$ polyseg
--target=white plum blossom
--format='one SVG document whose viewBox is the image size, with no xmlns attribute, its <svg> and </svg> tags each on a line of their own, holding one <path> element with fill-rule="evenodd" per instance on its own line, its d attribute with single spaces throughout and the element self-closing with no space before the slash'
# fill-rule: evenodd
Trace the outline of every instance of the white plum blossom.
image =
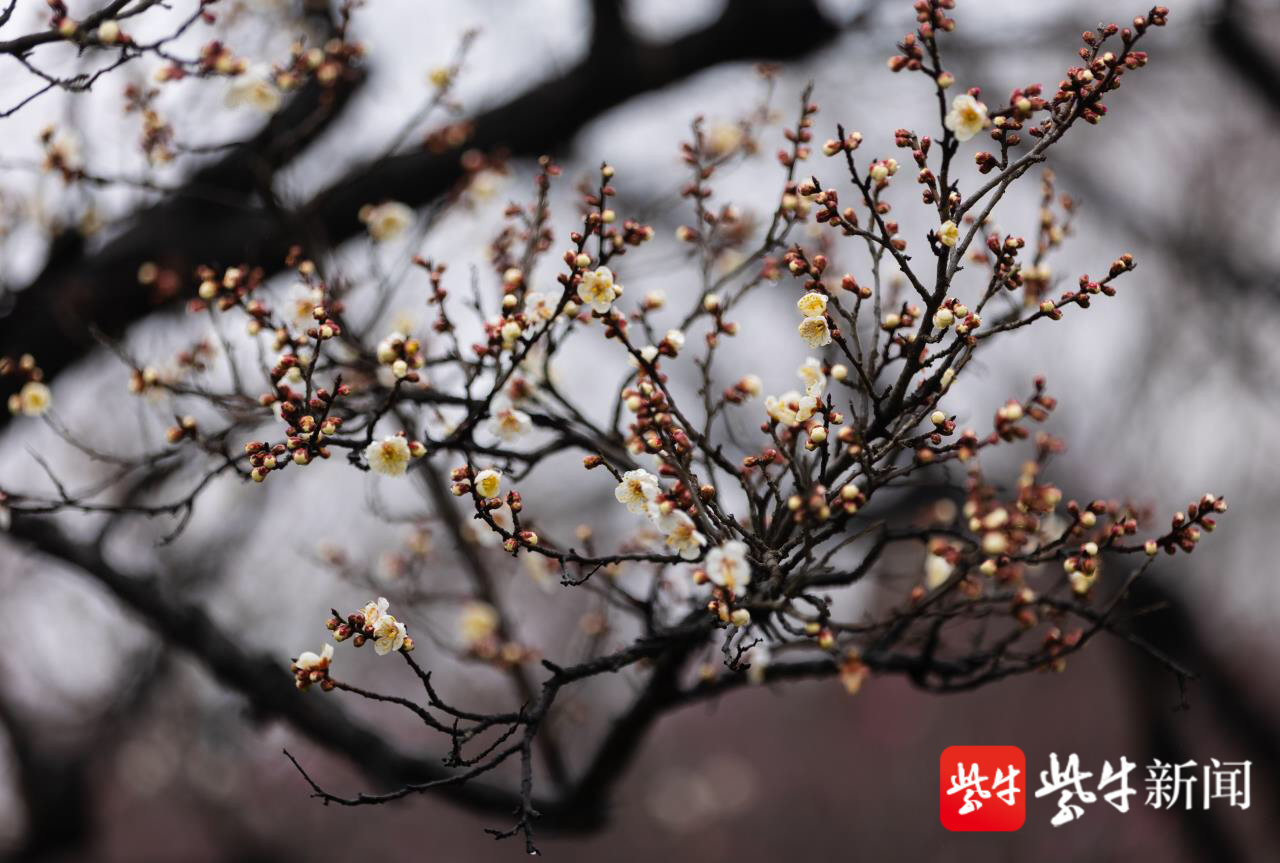
<svg viewBox="0 0 1280 863">
<path fill-rule="evenodd" d="M 331 662 L 334 654 L 333 644 L 326 643 L 318 655 L 311 651 L 304 651 L 294 660 L 294 665 L 297 670 L 305 671 L 322 670 L 327 668 Z"/>
<path fill-rule="evenodd" d="M 621 292 L 621 286 L 614 283 L 614 276 L 609 268 L 602 266 L 593 271 L 588 271 L 583 274 L 577 288 L 577 295 L 585 304 L 589 305 L 598 313 L 603 314 L 608 312 L 613 302 Z"/>
<path fill-rule="evenodd" d="M 495 635 L 499 620 L 497 612 L 490 604 L 478 601 L 472 601 L 464 605 L 458 619 L 458 629 L 462 640 L 469 648 L 475 648 Z"/>
<path fill-rule="evenodd" d="M 17 412 L 29 417 L 36 417 L 42 415 L 48 411 L 52 403 L 52 394 L 50 388 L 42 382 L 36 381 L 29 381 L 22 387 L 17 396 Z"/>
<path fill-rule="evenodd" d="M 530 292 L 525 295 L 524 306 L 524 315 L 534 321 L 549 321 L 555 316 L 555 304 L 548 295 L 540 292 Z"/>
<path fill-rule="evenodd" d="M 387 613 L 389 606 L 389 601 L 384 597 L 380 597 L 376 600 L 366 604 L 361 611 L 363 617 L 366 625 L 376 628 L 382 616 Z"/>
<path fill-rule="evenodd" d="M 946 220 L 940 227 L 938 234 L 939 240 L 944 246 L 953 247 L 957 245 L 959 237 L 959 229 L 956 223 L 951 220 Z"/>
<path fill-rule="evenodd" d="M 44 166 L 46 170 L 60 169 L 64 171 L 73 172 L 81 170 L 84 166 L 81 147 L 78 139 L 68 132 L 60 129 L 56 131 L 51 127 L 44 132 L 45 148 L 45 157 Z"/>
<path fill-rule="evenodd" d="M 695 560 L 701 553 L 701 549 L 706 543 L 706 537 L 698 531 L 692 518 L 686 513 L 680 510 L 673 510 L 668 513 L 658 516 L 657 526 L 665 535 L 665 541 L 668 546 L 686 560 Z"/>
<path fill-rule="evenodd" d="M 500 471 L 495 469 L 486 469 L 481 471 L 475 476 L 474 485 L 476 491 L 482 498 L 489 499 L 497 498 L 501 493 L 501 481 L 502 475 Z"/>
<path fill-rule="evenodd" d="M 823 372 L 821 363 L 813 358 L 807 358 L 805 362 L 799 369 L 797 373 L 805 385 L 805 394 L 816 398 L 820 398 L 825 394 L 827 382 L 826 376 Z"/>
<path fill-rule="evenodd" d="M 747 547 L 742 541 L 732 540 L 710 550 L 705 561 L 705 569 L 711 582 L 723 588 L 734 596 L 741 596 L 750 582 L 751 574 L 750 565 L 746 558 Z"/>
<path fill-rule="evenodd" d="M 313 311 L 317 306 L 323 304 L 324 294 L 322 289 L 309 285 L 304 282 L 297 282 L 292 285 L 289 294 L 289 304 L 294 324 L 304 328 L 314 323 Z"/>
<path fill-rule="evenodd" d="M 365 449 L 365 456 L 370 469 L 377 473 L 392 476 L 399 476 L 405 473 L 411 458 L 411 451 L 408 441 L 402 436 L 397 435 L 371 442 Z"/>
<path fill-rule="evenodd" d="M 830 329 L 824 316 L 817 317 L 805 317 L 798 327 L 798 332 L 807 345 L 812 348 L 818 348 L 830 344 L 832 340 Z"/>
<path fill-rule="evenodd" d="M 968 141 L 984 129 L 988 122 L 987 107 L 971 95 L 966 93 L 955 96 L 951 110 L 945 117 L 945 127 L 954 133 L 958 141 Z"/>
<path fill-rule="evenodd" d="M 654 503 L 661 491 L 657 477 L 642 468 L 623 473 L 622 480 L 615 489 L 615 498 L 621 503 L 625 504 L 632 513 L 645 514 Z"/>
<path fill-rule="evenodd" d="M 247 105 L 264 114 L 274 114 L 282 105 L 282 95 L 274 80 L 271 71 L 264 66 L 256 66 L 236 77 L 232 83 L 225 100 L 228 107 L 236 107 Z"/>
<path fill-rule="evenodd" d="M 397 619 L 392 615 L 384 613 L 380 616 L 374 629 L 374 648 L 377 655 L 385 655 L 391 652 L 400 650 L 404 646 L 407 635 L 405 624 Z"/>
<path fill-rule="evenodd" d="M 365 225 L 371 237 L 377 242 L 384 242 L 394 239 L 404 233 L 414 220 L 414 211 L 406 204 L 395 201 L 387 201 L 377 205 L 366 205 L 359 213 L 360 219 Z"/>
<path fill-rule="evenodd" d="M 795 391 L 788 391 L 780 397 L 767 396 L 765 400 L 765 409 L 772 418 L 788 426 L 796 426 L 810 419 L 816 411 L 819 405 L 817 398 L 807 395 L 803 396 Z"/>
<path fill-rule="evenodd" d="M 504 442 L 511 443 L 515 441 L 532 429 L 532 421 L 528 414 L 514 408 L 505 408 L 497 411 L 491 418 L 488 425 L 489 431 Z"/>
<path fill-rule="evenodd" d="M 954 566 L 944 557 L 938 554 L 931 553 L 926 556 L 924 563 L 925 584 L 928 589 L 933 590 L 944 584 L 954 571 Z"/>
<path fill-rule="evenodd" d="M 815 292 L 810 292 L 803 295 L 797 302 L 797 308 L 805 318 L 812 318 L 824 316 L 828 302 L 827 295 Z"/>
<path fill-rule="evenodd" d="M 295 684 L 298 689 L 305 691 L 314 683 L 320 683 L 322 687 L 327 690 L 333 687 L 333 683 L 328 679 L 328 670 L 334 654 L 333 645 L 326 643 L 319 654 L 309 651 L 304 651 L 293 661 L 291 669 L 295 678 Z"/>
</svg>

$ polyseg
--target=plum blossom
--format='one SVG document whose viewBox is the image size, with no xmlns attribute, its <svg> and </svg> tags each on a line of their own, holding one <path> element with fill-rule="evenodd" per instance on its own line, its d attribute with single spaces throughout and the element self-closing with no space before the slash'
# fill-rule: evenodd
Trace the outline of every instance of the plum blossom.
<svg viewBox="0 0 1280 863">
<path fill-rule="evenodd" d="M 387 614 L 389 606 L 389 601 L 384 597 L 380 597 L 376 600 L 366 604 L 361 611 L 366 627 L 371 627 L 376 628 L 383 615 Z"/>
<path fill-rule="evenodd" d="M 830 329 L 824 316 L 817 317 L 805 317 L 798 327 L 798 332 L 807 345 L 812 348 L 818 348 L 830 344 L 832 340 Z"/>
<path fill-rule="evenodd" d="M 746 558 L 747 547 L 742 541 L 732 540 L 710 550 L 705 561 L 705 569 L 711 582 L 723 588 L 734 596 L 741 596 L 750 582 L 751 574 L 750 565 Z"/>
<path fill-rule="evenodd" d="M 826 295 L 815 292 L 808 292 L 801 297 L 797 302 L 797 308 L 805 318 L 810 318 L 821 317 L 825 312 L 828 303 L 828 299 Z"/>
<path fill-rule="evenodd" d="M 810 419 L 817 410 L 819 403 L 816 397 L 806 395 L 802 397 L 797 391 L 788 391 L 779 397 L 767 396 L 765 400 L 765 408 L 770 417 L 788 426 L 796 426 Z"/>
<path fill-rule="evenodd" d="M 414 221 L 414 212 L 408 205 L 395 201 L 388 201 L 377 205 L 367 205 L 360 210 L 359 217 L 366 227 L 371 237 L 377 242 L 383 242 L 394 239 L 402 234 Z"/>
<path fill-rule="evenodd" d="M 28 381 L 18 393 L 16 402 L 17 412 L 29 417 L 36 417 L 42 415 L 48 411 L 52 403 L 52 393 L 48 386 L 38 381 Z"/>
<path fill-rule="evenodd" d="M 488 427 L 490 432 L 504 442 L 511 443 L 515 441 L 532 429 L 532 421 L 528 414 L 514 408 L 505 408 L 497 411 L 490 420 Z"/>
<path fill-rule="evenodd" d="M 951 110 L 945 117 L 945 127 L 954 133 L 958 141 L 968 141 L 984 129 L 988 121 L 987 107 L 971 95 L 966 93 L 955 96 Z"/>
<path fill-rule="evenodd" d="M 375 653 L 380 656 L 402 649 L 406 642 L 407 634 L 405 624 L 388 613 L 383 613 L 378 619 L 374 629 L 374 645 Z"/>
<path fill-rule="evenodd" d="M 390 476 L 399 476 L 405 473 L 412 455 L 409 443 L 403 436 L 396 435 L 370 443 L 365 449 L 365 456 L 369 466 L 374 472 Z"/>
<path fill-rule="evenodd" d="M 530 292 L 525 295 L 524 306 L 524 313 L 529 319 L 539 321 L 549 321 L 555 316 L 555 304 L 546 294 L 539 292 Z"/>
<path fill-rule="evenodd" d="M 621 292 L 621 286 L 615 284 L 613 274 L 609 268 L 602 266 L 593 271 L 584 272 L 577 288 L 578 297 L 584 302 L 592 307 L 595 312 L 602 314 L 607 313 L 614 301 Z"/>
<path fill-rule="evenodd" d="M 825 395 L 827 380 L 826 376 L 823 372 L 821 363 L 810 356 L 798 370 L 797 374 L 805 384 L 805 392 L 807 396 L 811 396 L 817 399 Z"/>
<path fill-rule="evenodd" d="M 293 662 L 291 668 L 295 677 L 295 683 L 298 689 L 305 691 L 313 683 L 320 683 L 325 690 L 331 689 L 333 685 L 328 679 L 328 670 L 331 664 L 334 653 L 333 644 L 325 643 L 320 654 L 309 651 L 302 652 Z"/>
<path fill-rule="evenodd" d="M 657 526 L 665 535 L 665 541 L 668 546 L 686 560 L 695 560 L 701 553 L 701 549 L 706 543 L 706 537 L 698 531 L 692 518 L 686 513 L 680 510 L 673 510 L 658 517 Z"/>
<path fill-rule="evenodd" d="M 486 469 L 479 472 L 474 479 L 474 487 L 476 491 L 482 498 L 489 499 L 497 498 L 501 493 L 501 483 L 502 475 L 500 471 L 495 469 Z"/>
<path fill-rule="evenodd" d="M 939 240 L 944 246 L 953 247 L 957 245 L 959 237 L 959 229 L 956 223 L 951 220 L 946 220 L 940 227 L 938 234 Z"/>
<path fill-rule="evenodd" d="M 262 65 L 251 69 L 236 77 L 229 90 L 225 100 L 228 107 L 236 107 L 247 105 L 264 114 L 273 114 L 281 107 L 282 95 L 273 78 L 271 71 Z"/>
<path fill-rule="evenodd" d="M 294 662 L 295 669 L 310 671 L 315 669 L 328 667 L 334 654 L 333 644 L 326 643 L 319 655 L 310 651 L 303 651 Z"/>
<path fill-rule="evenodd" d="M 933 590 L 944 584 L 954 571 L 954 567 L 944 556 L 934 553 L 929 553 L 924 560 L 925 585 L 929 590 Z"/>
<path fill-rule="evenodd" d="M 470 648 L 474 648 L 493 637 L 497 631 L 499 621 L 497 611 L 488 603 L 473 601 L 465 604 L 459 616 L 458 623 L 459 633 L 464 643 Z"/>
<path fill-rule="evenodd" d="M 615 489 L 615 498 L 621 503 L 625 504 L 630 512 L 638 514 L 645 514 L 655 502 L 661 490 L 657 477 L 642 468 L 623 473 L 622 480 Z"/>
</svg>

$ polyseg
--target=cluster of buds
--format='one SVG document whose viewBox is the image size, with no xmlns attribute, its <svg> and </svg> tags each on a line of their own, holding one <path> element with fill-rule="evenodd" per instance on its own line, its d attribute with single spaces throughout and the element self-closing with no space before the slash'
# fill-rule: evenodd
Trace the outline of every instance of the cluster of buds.
<svg viewBox="0 0 1280 863">
<path fill-rule="evenodd" d="M 292 661 L 291 670 L 295 678 L 295 684 L 299 690 L 305 691 L 313 684 L 319 684 L 323 691 L 331 691 L 335 686 L 335 682 L 328 676 L 334 653 L 332 644 L 325 644 L 320 654 L 309 651 L 305 651 Z"/>
<path fill-rule="evenodd" d="M 1035 113 L 1045 110 L 1049 107 L 1048 101 L 1044 99 L 1042 94 L 1043 90 L 1040 84 L 1032 84 L 1025 87 L 1014 89 L 1010 95 L 1009 106 L 1009 121 L 1024 121 L 1031 118 Z"/>
<path fill-rule="evenodd" d="M 666 394 L 646 376 L 642 374 L 634 385 L 623 391 L 624 406 L 635 416 L 629 427 L 628 447 L 634 454 L 667 452 L 672 445 L 676 454 L 682 455 L 692 452 L 693 445 L 686 432 L 678 424 L 669 406 Z"/>
<path fill-rule="evenodd" d="M 1036 593 L 1028 587 L 1023 586 L 1015 592 L 1011 601 L 1010 611 L 1014 619 L 1023 630 L 1029 630 L 1035 627 L 1039 621 L 1035 605 L 1037 598 Z"/>
<path fill-rule="evenodd" d="M 1048 658 L 1041 667 L 1044 671 L 1063 672 L 1066 667 L 1066 657 L 1079 646 L 1083 637 L 1083 630 L 1078 628 L 1064 634 L 1058 627 L 1053 627 L 1045 635 L 1043 643 L 1043 649 Z"/>
<path fill-rule="evenodd" d="M 50 125 L 43 128 L 39 136 L 39 140 L 43 152 L 42 171 L 60 174 L 66 183 L 71 183 L 82 176 L 84 168 L 79 145 L 77 139 L 65 132 L 58 131 L 55 126 Z"/>
<path fill-rule="evenodd" d="M 706 335 L 706 341 L 708 345 L 714 347 L 717 343 L 721 334 L 731 337 L 735 336 L 739 329 L 737 323 L 726 318 L 727 308 L 723 299 L 719 294 L 709 293 L 703 297 L 702 306 L 702 311 L 710 317 L 710 328 Z"/>
<path fill-rule="evenodd" d="M 812 132 L 813 118 L 819 111 L 818 105 L 806 100 L 802 108 L 801 116 L 795 129 L 787 128 L 784 132 L 784 136 L 791 145 L 791 149 L 778 149 L 777 154 L 778 161 L 783 167 L 790 168 L 799 162 L 807 160 L 810 154 L 810 144 L 812 140 Z"/>
<path fill-rule="evenodd" d="M 422 139 L 422 147 L 429 153 L 437 155 L 457 150 L 463 147 L 473 136 L 475 129 L 474 122 L 469 119 L 446 123 L 429 131 Z"/>
<path fill-rule="evenodd" d="M 355 66 L 364 54 L 364 47 L 360 43 L 332 37 L 321 46 L 307 47 L 299 41 L 292 46 L 290 59 L 276 76 L 280 89 L 291 89 L 307 78 L 312 77 L 325 88 L 332 87 L 345 79 L 353 79 L 356 75 Z"/>
<path fill-rule="evenodd" d="M 1035 380 L 1035 390 L 1032 396 L 1025 404 L 1014 399 L 1008 401 L 995 412 L 994 421 L 995 434 L 1005 442 L 1027 438 L 1031 432 L 1020 423 L 1025 417 L 1037 422 L 1044 422 L 1057 404 L 1056 399 L 1045 393 L 1045 379 L 1039 375 Z"/>
<path fill-rule="evenodd" d="M 676 329 L 669 329 L 657 345 L 647 345 L 639 350 L 640 357 L 646 365 L 652 365 L 662 356 L 674 358 L 685 345 L 685 337 L 683 331 Z"/>
<path fill-rule="evenodd" d="M 333 310 L 329 308 L 324 304 L 318 304 L 312 308 L 311 315 L 315 322 L 305 330 L 306 337 L 319 342 L 327 341 L 341 335 L 342 331 L 340 326 L 332 317 Z"/>
<path fill-rule="evenodd" d="M 956 328 L 956 334 L 967 335 L 982 325 L 982 319 L 976 312 L 970 311 L 968 306 L 953 297 L 947 297 L 933 314 L 933 327 L 942 330 Z"/>
<path fill-rule="evenodd" d="M 1085 44 L 1078 53 L 1085 65 L 1069 67 L 1052 101 L 1055 108 L 1073 105 L 1081 118 L 1090 123 L 1097 123 L 1107 111 L 1100 100 L 1104 94 L 1117 88 L 1124 72 L 1145 66 L 1148 60 L 1145 52 L 1131 50 L 1134 43 L 1152 26 L 1165 26 L 1169 10 L 1161 5 L 1152 9 L 1150 15 L 1133 18 L 1132 27 L 1122 28 L 1115 24 L 1106 25 L 1097 32 L 1087 31 L 1081 35 Z M 1122 43 L 1119 54 L 1105 49 L 1107 42 L 1118 33 Z M 1030 131 L 1032 135 L 1041 136 L 1048 132 L 1054 120 L 1049 120 Z"/>
<path fill-rule="evenodd" d="M 712 590 L 712 598 L 708 601 L 707 610 L 723 624 L 736 626 L 741 628 L 749 626 L 752 621 L 751 613 L 747 608 L 739 606 L 735 607 L 730 593 L 721 588 L 717 587 Z M 694 583 L 700 585 L 707 582 L 705 571 L 699 570 L 694 572 Z"/>
<path fill-rule="evenodd" d="M 1043 459 L 1025 461 L 1019 477 L 1016 507 L 1021 511 L 1044 516 L 1054 512 L 1063 499 L 1062 490 L 1053 484 L 1038 482 L 1044 463 Z M 1043 453 L 1056 452 L 1061 449 L 1061 442 L 1046 435 L 1041 440 Z"/>
<path fill-rule="evenodd" d="M 159 390 L 165 385 L 158 369 L 150 366 L 132 369 L 129 376 L 128 387 L 129 392 L 136 395 L 140 395 Z"/>
<path fill-rule="evenodd" d="M 406 380 L 410 383 L 420 380 L 416 370 L 420 369 L 426 364 L 420 341 L 398 332 L 393 332 L 381 341 L 376 347 L 376 358 L 381 365 L 388 366 L 396 380 Z"/>
<path fill-rule="evenodd" d="M 1090 308 L 1091 298 L 1098 295 L 1111 296 L 1116 295 L 1116 289 L 1111 283 L 1120 276 L 1136 268 L 1136 264 L 1132 255 L 1127 253 L 1113 261 L 1106 277 L 1098 281 L 1091 280 L 1088 274 L 1081 274 L 1078 283 L 1078 290 L 1074 292 L 1064 292 L 1057 303 L 1047 300 L 1041 303 L 1040 310 L 1044 315 L 1061 318 L 1061 308 L 1070 304 L 1076 304 L 1083 308 Z"/>
<path fill-rule="evenodd" d="M 889 333 L 905 332 L 901 339 L 908 343 L 914 339 L 914 328 L 917 320 L 922 316 L 923 312 L 919 306 L 904 302 L 899 311 L 886 314 L 880 324 L 882 330 Z"/>
<path fill-rule="evenodd" d="M 443 276 L 448 266 L 443 263 L 436 263 L 429 259 L 415 256 L 412 262 L 426 273 L 430 281 L 431 292 L 427 300 L 428 305 L 435 305 L 439 312 L 433 327 L 437 333 L 448 333 L 454 328 L 446 313 L 444 303 L 448 295 L 448 291 L 443 285 Z"/>
<path fill-rule="evenodd" d="M 350 394 L 350 388 L 340 383 L 333 393 L 321 386 L 308 401 L 285 385 L 277 385 L 277 393 L 263 396 L 263 404 L 270 404 L 280 400 L 280 414 L 287 426 L 285 443 L 273 445 L 258 441 L 251 441 L 244 446 L 250 457 L 251 477 L 261 483 L 272 470 L 282 469 L 290 462 L 300 466 L 308 464 L 315 457 L 328 458 L 331 452 L 322 442 L 337 433 L 342 423 L 341 418 L 329 415 L 336 398 Z M 292 356 L 283 358 L 272 374 L 283 376 L 285 367 L 292 368 L 296 362 Z"/>
<path fill-rule="evenodd" d="M 138 113 L 142 119 L 143 130 L 140 139 L 140 145 L 149 162 L 154 165 L 166 164 L 173 160 L 174 154 L 172 147 L 175 134 L 173 126 L 161 116 L 155 106 L 155 102 L 160 93 L 159 89 L 142 87 L 130 83 L 125 90 L 125 113 Z"/>
<path fill-rule="evenodd" d="M 200 266 L 196 272 L 199 283 L 197 290 L 199 300 L 221 311 L 225 311 L 237 305 L 244 305 L 246 298 L 253 294 L 262 283 L 264 276 L 262 269 L 239 266 L 226 268 L 221 274 L 207 266 Z M 249 311 L 252 316 L 259 319 L 266 317 L 270 313 L 263 307 L 259 306 Z M 193 310 L 201 310 L 204 306 L 200 303 L 193 303 Z"/>
<path fill-rule="evenodd" d="M 611 165 L 603 164 L 600 171 L 600 184 L 594 189 L 584 189 L 581 200 L 586 212 L 584 219 L 584 227 L 587 236 L 599 236 L 606 256 L 624 255 L 629 247 L 637 247 L 650 240 L 655 236 L 654 228 L 632 219 L 625 219 L 619 228 L 616 212 L 607 206 L 609 198 L 616 195 L 616 190 L 611 182 L 615 172 Z M 579 235 L 575 234 L 570 236 L 577 244 Z"/>
<path fill-rule="evenodd" d="M 52 405 L 52 392 L 43 381 L 43 373 L 31 354 L 23 354 L 16 361 L 8 356 L 0 357 L 0 378 L 13 377 L 21 382 L 17 391 L 9 396 L 7 404 L 9 410 L 12 414 L 33 417 L 43 415 Z"/>
<path fill-rule="evenodd" d="M 969 531 L 979 537 L 978 545 L 985 558 L 978 568 L 981 574 L 1005 581 L 1015 579 L 1021 570 L 1011 560 L 1026 544 L 1039 527 L 1039 519 L 1034 513 L 1028 512 L 1015 505 L 1006 504 L 996 499 L 996 489 L 984 483 L 975 470 L 967 481 L 968 493 L 962 511 Z"/>
<path fill-rule="evenodd" d="M 1146 541 L 1144 548 L 1147 554 L 1153 556 L 1162 548 L 1167 554 L 1173 554 L 1180 549 L 1187 553 L 1193 552 L 1203 532 L 1212 532 L 1216 526 L 1216 520 L 1212 515 L 1227 512 L 1227 503 L 1225 498 L 1217 497 L 1212 494 L 1205 494 L 1200 500 L 1189 505 L 1186 510 L 1175 513 L 1171 521 L 1171 528 L 1168 534 L 1158 539 Z"/>
<path fill-rule="evenodd" d="M 992 285 L 1014 291 L 1022 286 L 1022 276 L 1018 256 L 1020 252 L 1025 246 L 1025 238 L 1008 235 L 1001 239 L 999 235 L 993 232 L 987 236 L 986 245 L 992 256 L 989 262 L 992 269 Z"/>
<path fill-rule="evenodd" d="M 218 75 L 232 77 L 242 74 L 248 69 L 248 63 L 244 58 L 235 56 L 228 46 L 219 40 L 212 40 L 201 47 L 196 64 L 196 71 L 202 75 Z"/>
<path fill-rule="evenodd" d="M 887 187 L 890 178 L 896 175 L 900 166 L 896 159 L 892 158 L 873 160 L 868 169 L 868 177 L 871 184 L 878 190 Z M 876 207 L 882 216 L 889 211 L 887 202 L 877 202 L 884 205 Z M 896 236 L 898 231 L 894 230 L 890 232 Z"/>
<path fill-rule="evenodd" d="M 815 484 L 806 495 L 794 494 L 787 499 L 787 508 L 792 514 L 792 519 L 798 524 L 828 521 L 832 514 L 832 503 L 829 499 L 826 487 L 820 484 Z M 856 506 L 855 499 L 845 501 L 843 492 L 847 489 L 856 496 L 859 492 L 855 486 L 848 485 L 843 488 L 837 498 L 841 503 L 850 503 Z"/>
<path fill-rule="evenodd" d="M 1097 542 L 1090 540 L 1080 544 L 1076 553 L 1066 558 L 1063 563 L 1064 570 L 1067 574 L 1073 591 L 1079 595 L 1087 595 L 1098 576 L 1101 564 L 1099 558 L 1100 548 Z"/>
<path fill-rule="evenodd" d="M 723 397 L 726 402 L 733 404 L 741 404 L 750 399 L 759 397 L 763 391 L 763 382 L 757 375 L 749 374 L 742 377 L 731 386 L 724 390 Z"/>
<path fill-rule="evenodd" d="M 166 440 L 171 444 L 177 444 L 185 439 L 197 439 L 199 434 L 197 422 L 193 416 L 187 415 L 177 418 L 176 423 L 166 430 Z"/>
<path fill-rule="evenodd" d="M 824 143 L 823 150 L 824 155 L 832 157 L 842 153 L 851 153 L 857 150 L 862 143 L 863 137 L 861 133 L 855 131 L 847 135 L 841 139 L 829 139 Z"/>
</svg>

